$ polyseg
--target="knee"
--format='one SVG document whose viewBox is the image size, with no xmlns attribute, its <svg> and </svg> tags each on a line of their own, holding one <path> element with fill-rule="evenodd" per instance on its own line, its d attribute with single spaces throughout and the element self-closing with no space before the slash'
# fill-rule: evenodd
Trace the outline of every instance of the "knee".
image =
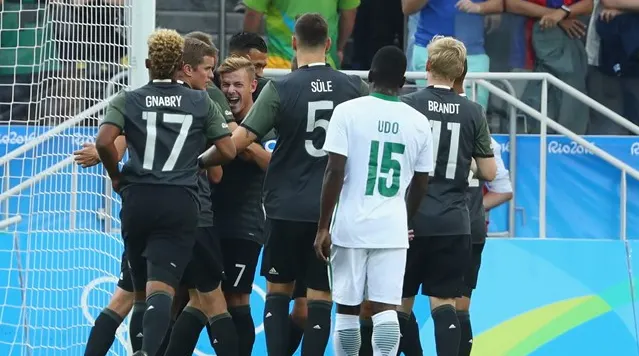
<svg viewBox="0 0 639 356">
<path fill-rule="evenodd" d="M 226 304 L 230 307 L 237 307 L 246 305 L 250 305 L 250 294 L 238 293 L 224 293 L 224 297 L 226 301 Z"/>
<path fill-rule="evenodd" d="M 372 305 L 370 301 L 365 301 L 361 304 L 360 309 L 360 314 L 359 314 L 361 319 L 370 319 L 374 313 L 373 314 L 373 309 Z"/>
<path fill-rule="evenodd" d="M 307 298 L 308 300 L 312 300 L 323 301 L 332 302 L 332 299 L 330 291 L 324 291 L 312 289 L 309 288 L 307 292 Z"/>
<path fill-rule="evenodd" d="M 124 319 L 128 315 L 132 308 L 135 300 L 135 294 L 132 292 L 127 292 L 120 288 L 117 288 L 107 307 L 109 309 L 117 314 Z"/>
<path fill-rule="evenodd" d="M 471 302 L 470 298 L 466 297 L 460 297 L 462 298 L 458 298 L 455 302 L 455 306 L 457 311 L 464 312 L 468 313 L 468 312 L 470 308 L 470 302 Z"/>
<path fill-rule="evenodd" d="M 430 309 L 433 310 L 441 306 L 446 305 L 450 305 L 454 307 L 455 307 L 457 301 L 453 298 L 443 298 L 431 297 L 429 298 L 430 304 Z"/>
<path fill-rule="evenodd" d="M 304 325 L 305 321 L 306 321 L 308 316 L 308 312 L 307 303 L 305 298 L 299 298 L 295 300 L 293 308 L 291 315 L 293 320 L 299 325 Z"/>
</svg>

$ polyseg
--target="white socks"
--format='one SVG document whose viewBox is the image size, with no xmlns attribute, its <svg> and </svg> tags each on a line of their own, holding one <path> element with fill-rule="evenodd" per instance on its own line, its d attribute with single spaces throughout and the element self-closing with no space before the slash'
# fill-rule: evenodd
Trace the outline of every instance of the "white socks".
<svg viewBox="0 0 639 356">
<path fill-rule="evenodd" d="M 342 314 L 336 314 L 333 340 L 334 352 L 335 356 L 358 356 L 361 345 L 360 325 L 359 316 Z"/>
<path fill-rule="evenodd" d="M 374 356 L 392 356 L 397 355 L 400 341 L 400 331 L 398 319 L 396 311 L 392 310 L 381 312 L 372 316 L 373 324 L 372 344 Z"/>
</svg>

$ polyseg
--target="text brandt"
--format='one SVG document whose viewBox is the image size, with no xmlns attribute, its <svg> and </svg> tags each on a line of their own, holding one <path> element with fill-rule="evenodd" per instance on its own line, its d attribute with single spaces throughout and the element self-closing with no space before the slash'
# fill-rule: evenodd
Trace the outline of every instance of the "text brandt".
<svg viewBox="0 0 639 356">
<path fill-rule="evenodd" d="M 433 112 L 435 112 L 443 114 L 459 114 L 459 108 L 460 104 L 448 103 L 442 103 L 434 101 L 429 100 L 428 103 L 428 111 Z"/>
</svg>

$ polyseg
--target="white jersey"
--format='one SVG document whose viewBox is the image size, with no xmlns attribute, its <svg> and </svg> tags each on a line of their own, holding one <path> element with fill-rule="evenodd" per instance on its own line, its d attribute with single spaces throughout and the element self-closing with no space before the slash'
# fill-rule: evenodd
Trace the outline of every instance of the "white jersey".
<svg viewBox="0 0 639 356">
<path fill-rule="evenodd" d="M 491 139 L 494 156 L 496 162 L 497 168 L 496 178 L 490 182 L 486 182 L 486 186 L 489 191 L 496 193 L 512 193 L 513 191 L 512 186 L 510 180 L 509 172 L 506 168 L 502 158 L 501 151 L 501 145 L 492 138 Z"/>
<path fill-rule="evenodd" d="M 408 248 L 407 227 L 407 214 L 405 202 L 405 194 L 415 172 L 432 172 L 434 168 L 431 126 L 426 117 L 408 105 L 393 97 L 373 94 L 342 103 L 335 108 L 327 131 L 323 150 L 348 157 L 346 163 L 344 183 L 331 225 L 332 243 L 337 246 L 352 248 Z"/>
</svg>

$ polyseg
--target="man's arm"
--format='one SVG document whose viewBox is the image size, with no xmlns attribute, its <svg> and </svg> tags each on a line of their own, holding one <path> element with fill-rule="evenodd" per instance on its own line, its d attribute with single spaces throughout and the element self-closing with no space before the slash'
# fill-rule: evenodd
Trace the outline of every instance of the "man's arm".
<svg viewBox="0 0 639 356">
<path fill-rule="evenodd" d="M 548 14 L 552 13 L 555 9 L 548 8 L 546 7 L 529 2 L 526 0 L 505 0 L 505 11 L 507 12 L 534 18 L 540 18 Z"/>
<path fill-rule="evenodd" d="M 493 150 L 497 168 L 496 178 L 491 182 L 485 183 L 488 191 L 483 198 L 483 205 L 485 210 L 489 210 L 506 202 L 513 198 L 513 189 L 510 180 L 509 172 L 506 168 L 501 155 L 501 146 L 493 139 L 491 139 Z"/>
<path fill-rule="evenodd" d="M 426 196 L 428 188 L 429 173 L 425 172 L 415 172 L 411 181 L 408 192 L 406 202 L 407 214 L 408 222 L 410 222 L 413 218 L 417 212 L 421 203 L 422 199 Z"/>
<path fill-rule="evenodd" d="M 474 142 L 473 157 L 475 159 L 477 167 L 476 176 L 480 179 L 488 181 L 494 180 L 496 176 L 497 168 L 492 146 L 492 140 L 483 108 L 476 104 L 477 115 L 475 121 L 476 125 L 475 144 Z"/>
<path fill-rule="evenodd" d="M 344 50 L 352 33 L 356 19 L 357 9 L 360 4 L 360 0 L 341 0 L 339 2 L 338 9 L 340 13 L 339 26 L 337 49 L 337 51 L 343 53 Z"/>
<path fill-rule="evenodd" d="M 422 200 L 427 193 L 429 174 L 434 171 L 434 147 L 432 135 L 429 122 L 424 116 L 420 114 L 422 121 L 424 124 L 421 135 L 424 139 L 415 167 L 415 171 L 410 185 L 406 200 L 408 223 L 412 220 L 418 209 Z"/>
<path fill-rule="evenodd" d="M 118 150 L 115 144 L 116 139 L 120 136 L 123 131 L 125 123 L 124 110 L 126 98 L 126 93 L 122 92 L 109 104 L 104 118 L 100 126 L 96 139 L 95 146 L 99 157 L 112 181 L 119 180 L 121 173 L 118 167 L 118 163 L 120 159 Z"/>
<path fill-rule="evenodd" d="M 428 0 L 401 0 L 402 10 L 403 14 L 408 16 L 419 11 L 428 4 Z"/>
<path fill-rule="evenodd" d="M 271 153 L 266 151 L 259 143 L 254 142 L 248 146 L 244 152 L 248 155 L 249 158 L 253 161 L 264 171 L 266 171 L 270 162 L 271 157 Z"/>
<path fill-rule="evenodd" d="M 630 11 L 635 12 L 639 12 L 639 1 L 633 0 L 602 0 L 602 4 L 603 4 L 605 8 L 609 8 L 614 9 Z"/>
<path fill-rule="evenodd" d="M 504 10 L 504 0 L 488 0 L 482 3 L 477 3 L 480 5 L 480 9 L 479 13 L 482 14 L 486 15 L 491 14 L 502 13 Z"/>
<path fill-rule="evenodd" d="M 336 153 L 328 152 L 328 163 L 325 171 L 322 188 L 320 202 L 320 216 L 318 224 L 318 230 L 328 230 L 333 212 L 342 189 L 344 180 L 345 168 L 347 157 Z"/>
<path fill-rule="evenodd" d="M 236 154 L 236 150 L 235 146 L 230 138 L 231 133 L 224 117 L 220 111 L 218 106 L 209 98 L 208 100 L 209 106 L 206 122 L 206 136 L 209 142 L 212 142 L 216 149 L 219 153 L 220 165 L 229 162 L 235 158 Z"/>
<path fill-rule="evenodd" d="M 264 136 L 274 128 L 278 118 L 280 100 L 279 95 L 273 83 L 267 83 L 262 92 L 244 120 L 239 127 L 232 132 L 231 138 L 238 153 L 242 152 L 252 143 L 257 139 Z M 208 167 L 222 164 L 220 154 L 215 147 L 211 147 L 200 156 L 200 164 L 204 167 Z"/>
<path fill-rule="evenodd" d="M 262 18 L 263 14 L 267 11 L 268 7 L 270 4 L 270 0 L 244 0 L 246 7 L 245 16 L 244 14 L 243 31 L 248 32 L 258 33 L 260 30 Z"/>
</svg>

